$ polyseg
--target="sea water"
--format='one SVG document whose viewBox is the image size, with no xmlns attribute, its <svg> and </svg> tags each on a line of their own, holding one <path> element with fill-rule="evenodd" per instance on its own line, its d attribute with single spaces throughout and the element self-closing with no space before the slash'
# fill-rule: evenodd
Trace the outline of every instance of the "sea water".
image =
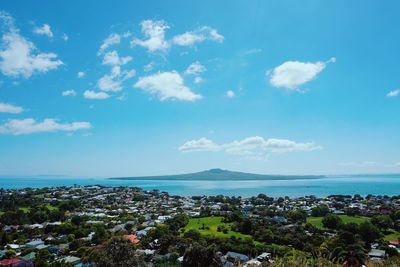
<svg viewBox="0 0 400 267">
<path fill-rule="evenodd" d="M 9 189 L 24 188 L 28 187 L 35 188 L 79 185 L 77 186 L 92 185 L 119 186 L 130 186 L 139 187 L 147 190 L 151 190 L 155 189 L 167 192 L 171 195 L 189 196 L 210 195 L 218 195 L 239 196 L 246 197 L 255 196 L 261 193 L 275 197 L 283 196 L 296 197 L 308 195 L 313 195 L 322 197 L 333 194 L 343 194 L 350 195 L 359 194 L 364 196 L 368 194 L 379 195 L 400 195 L 400 175 L 359 175 L 353 176 L 350 175 L 346 176 L 329 176 L 317 179 L 266 180 L 245 180 L 225 181 L 193 180 L 189 181 L 175 180 L 113 180 L 105 178 L 84 178 L 62 177 L 0 177 L 0 188 Z"/>
</svg>

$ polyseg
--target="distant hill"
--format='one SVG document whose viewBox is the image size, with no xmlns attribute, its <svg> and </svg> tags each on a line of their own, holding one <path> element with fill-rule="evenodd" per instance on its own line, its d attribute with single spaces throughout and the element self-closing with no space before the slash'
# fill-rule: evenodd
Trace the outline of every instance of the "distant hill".
<svg viewBox="0 0 400 267">
<path fill-rule="evenodd" d="M 174 175 L 154 176 L 128 177 L 118 177 L 110 178 L 108 179 L 121 180 L 189 180 L 214 180 L 218 181 L 241 180 L 287 180 L 310 179 L 318 179 L 323 178 L 326 176 L 306 175 L 302 176 L 298 175 L 271 175 L 255 174 L 224 170 L 220 169 L 212 169 L 204 171 L 194 173 Z"/>
</svg>

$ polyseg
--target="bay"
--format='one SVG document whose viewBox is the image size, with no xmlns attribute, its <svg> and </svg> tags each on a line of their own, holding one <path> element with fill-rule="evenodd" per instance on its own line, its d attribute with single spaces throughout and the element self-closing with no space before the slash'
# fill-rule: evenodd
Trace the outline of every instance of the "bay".
<svg viewBox="0 0 400 267">
<path fill-rule="evenodd" d="M 86 178 L 60 176 L 10 177 L 0 177 L 0 188 L 9 189 L 24 188 L 28 187 L 35 188 L 60 186 L 89 185 L 120 186 L 134 186 L 149 190 L 157 189 L 161 191 L 165 191 L 172 195 L 188 196 L 209 195 L 216 195 L 239 196 L 246 197 L 255 196 L 260 193 L 275 197 L 283 196 L 296 197 L 311 195 L 322 197 L 333 194 L 343 194 L 350 195 L 359 194 L 364 196 L 368 194 L 379 195 L 400 195 L 400 175 L 344 175 L 342 176 L 328 176 L 316 179 L 269 180 L 242 180 L 226 181 L 193 180 L 189 181 L 175 180 L 120 180 L 104 178 Z"/>
</svg>

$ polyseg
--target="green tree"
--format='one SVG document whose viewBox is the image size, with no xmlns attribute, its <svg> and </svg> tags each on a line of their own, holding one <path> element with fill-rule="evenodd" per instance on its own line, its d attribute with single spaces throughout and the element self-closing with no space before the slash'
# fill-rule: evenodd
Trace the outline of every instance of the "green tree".
<svg viewBox="0 0 400 267">
<path fill-rule="evenodd" d="M 216 254 L 216 250 L 214 246 L 206 247 L 202 246 L 196 243 L 196 245 L 195 243 L 191 249 L 190 249 L 185 253 L 182 265 L 184 267 L 193 267 L 214 266 L 219 266 L 221 265 L 219 257 Z"/>
<path fill-rule="evenodd" d="M 366 243 L 370 244 L 374 242 L 376 240 L 380 238 L 380 232 L 378 228 L 370 222 L 367 221 L 362 223 L 359 226 L 359 233 L 361 237 Z"/>
<path fill-rule="evenodd" d="M 371 222 L 376 226 L 381 229 L 386 230 L 393 227 L 394 224 L 392 219 L 387 215 L 377 215 L 373 217 L 372 216 Z"/>
<path fill-rule="evenodd" d="M 135 255 L 135 251 L 134 247 L 129 241 L 116 237 L 115 237 L 110 240 L 104 244 L 94 249 L 90 255 L 90 258 L 95 262 L 97 267 L 127 267 L 138 266 L 140 262 L 139 258 Z"/>
<path fill-rule="evenodd" d="M 324 216 L 330 212 L 329 208 L 328 206 L 324 204 L 321 204 L 316 207 L 312 209 L 311 215 L 315 217 Z"/>
<path fill-rule="evenodd" d="M 342 222 L 341 218 L 339 216 L 332 214 L 328 214 L 322 219 L 322 223 L 325 228 L 333 229 L 337 229 L 338 227 Z"/>
<path fill-rule="evenodd" d="M 289 212 L 288 215 L 289 220 L 293 223 L 305 223 L 307 218 L 307 215 L 305 211 L 303 210 L 293 210 Z"/>
</svg>

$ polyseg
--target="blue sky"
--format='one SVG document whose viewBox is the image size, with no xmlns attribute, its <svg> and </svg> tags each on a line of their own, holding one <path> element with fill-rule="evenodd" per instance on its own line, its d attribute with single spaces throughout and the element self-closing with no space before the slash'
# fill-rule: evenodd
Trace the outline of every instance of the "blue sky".
<svg viewBox="0 0 400 267">
<path fill-rule="evenodd" d="M 60 1 L 2 1 L 0 8 L 1 37 L 0 52 L 0 175 L 26 175 L 55 174 L 89 176 L 120 176 L 182 173 L 214 168 L 220 168 L 258 173 L 301 174 L 391 173 L 400 171 L 400 74 L 400 29 L 397 11 L 400 7 L 399 1 L 344 1 L 182 1 Z"/>
</svg>

